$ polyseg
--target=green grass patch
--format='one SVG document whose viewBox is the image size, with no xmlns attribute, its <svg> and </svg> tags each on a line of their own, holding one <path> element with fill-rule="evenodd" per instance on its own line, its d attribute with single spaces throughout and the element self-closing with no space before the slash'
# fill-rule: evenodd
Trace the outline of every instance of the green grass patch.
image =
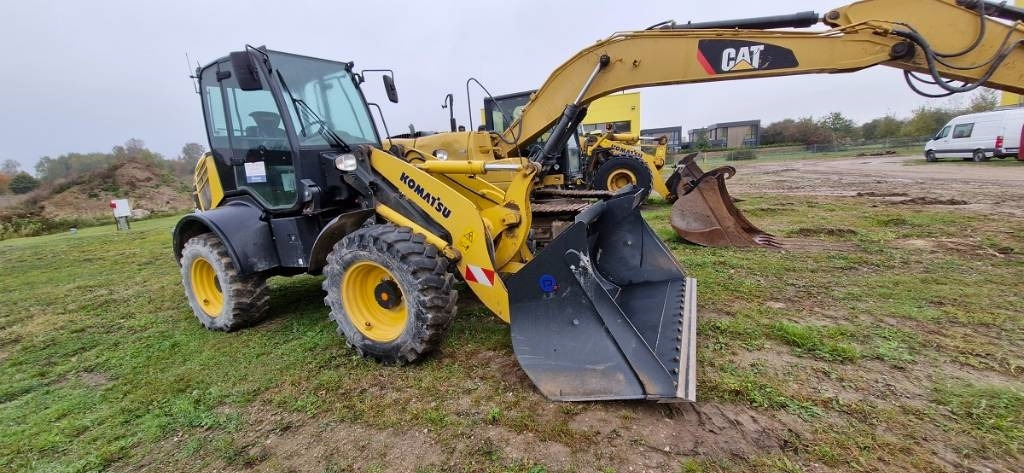
<svg viewBox="0 0 1024 473">
<path fill-rule="evenodd" d="M 1016 453 L 1024 452 L 1024 392 L 1005 386 L 963 385 L 944 384 L 934 387 L 935 402 L 948 408 L 958 422 L 948 427 L 956 431 L 967 428 L 965 433 L 980 439 L 988 446 Z"/>
<path fill-rule="evenodd" d="M 861 357 L 861 352 L 851 341 L 851 332 L 843 327 L 837 326 L 824 327 L 781 322 L 773 325 L 771 333 L 778 340 L 797 349 L 799 353 L 805 353 L 825 361 L 846 362 L 855 361 Z"/>
<path fill-rule="evenodd" d="M 704 395 L 708 395 L 712 398 L 726 399 L 744 402 L 754 407 L 760 408 L 784 410 L 805 419 L 811 419 L 822 415 L 821 410 L 811 402 L 795 398 L 785 393 L 778 380 L 773 380 L 771 375 L 758 367 L 742 368 L 730 363 L 720 366 L 715 378 L 709 381 L 711 386 L 704 384 Z"/>
</svg>

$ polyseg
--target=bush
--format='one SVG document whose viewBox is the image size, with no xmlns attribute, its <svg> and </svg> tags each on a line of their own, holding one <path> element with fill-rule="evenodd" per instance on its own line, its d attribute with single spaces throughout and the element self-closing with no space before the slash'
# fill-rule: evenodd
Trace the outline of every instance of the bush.
<svg viewBox="0 0 1024 473">
<path fill-rule="evenodd" d="M 729 152 L 726 154 L 725 159 L 727 161 L 731 161 L 752 160 L 757 159 L 757 155 L 755 151 L 751 149 L 742 149 Z"/>
<path fill-rule="evenodd" d="M 10 190 L 15 194 L 24 194 L 33 190 L 39 186 L 40 182 L 30 175 L 24 172 L 21 172 L 12 177 L 8 185 Z"/>
</svg>

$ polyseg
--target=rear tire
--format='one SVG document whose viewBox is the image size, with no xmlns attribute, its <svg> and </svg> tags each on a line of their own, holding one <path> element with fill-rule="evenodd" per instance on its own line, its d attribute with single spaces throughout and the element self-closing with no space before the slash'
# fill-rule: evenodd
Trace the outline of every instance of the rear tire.
<svg viewBox="0 0 1024 473">
<path fill-rule="evenodd" d="M 972 157 L 973 161 L 978 162 L 988 161 L 990 158 L 986 156 L 985 152 L 982 150 L 975 150 Z"/>
<path fill-rule="evenodd" d="M 932 150 L 928 150 L 925 154 L 926 161 L 929 162 L 935 162 L 937 161 L 937 157 L 934 151 Z"/>
<path fill-rule="evenodd" d="M 186 242 L 182 250 L 181 265 L 182 280 L 189 303 L 199 322 L 208 329 L 228 332 L 256 324 L 265 318 L 269 304 L 269 296 L 265 278 L 258 274 L 241 276 L 224 243 L 214 233 L 205 233 L 192 238 Z"/>
<path fill-rule="evenodd" d="M 637 158 L 622 156 L 614 156 L 602 163 L 595 173 L 592 185 L 595 189 L 603 190 L 616 191 L 630 184 L 645 190 L 645 195 L 649 194 L 652 187 L 652 175 L 644 162 Z"/>
<path fill-rule="evenodd" d="M 323 272 L 325 276 L 323 287 L 327 294 L 324 301 L 330 308 L 330 318 L 338 324 L 338 334 L 343 335 L 360 356 L 371 358 L 384 363 L 401 365 L 417 361 L 440 347 L 444 335 L 453 320 L 456 307 L 457 291 L 453 290 L 455 279 L 448 269 L 448 260 L 433 246 L 426 243 L 422 235 L 414 234 L 410 229 L 389 224 L 362 228 L 350 234 L 335 244 Z"/>
</svg>

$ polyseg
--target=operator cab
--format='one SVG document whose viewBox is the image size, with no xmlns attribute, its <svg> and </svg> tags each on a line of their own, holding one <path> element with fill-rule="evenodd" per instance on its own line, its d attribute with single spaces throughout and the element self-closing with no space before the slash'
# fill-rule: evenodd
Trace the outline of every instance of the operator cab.
<svg viewBox="0 0 1024 473">
<path fill-rule="evenodd" d="M 497 133 L 504 133 L 514 122 L 520 118 L 534 91 L 530 91 L 485 98 L 484 103 L 484 125 L 487 130 Z M 567 184 L 571 184 L 581 178 L 582 160 L 580 148 L 579 133 L 574 133 L 567 140 L 553 169 L 555 173 L 565 175 Z M 532 155 L 543 148 L 551 134 L 550 130 L 539 137 L 536 141 L 525 146 L 528 155 Z"/>
<path fill-rule="evenodd" d="M 380 139 L 360 87 L 361 77 L 352 71 L 353 63 L 333 61 L 249 47 L 246 51 L 233 53 L 202 68 L 199 73 L 200 92 L 209 142 L 226 197 L 249 196 L 268 212 L 285 214 L 299 211 L 314 191 L 326 193 L 321 198 L 327 201 L 347 199 L 349 195 L 332 165 L 323 165 L 326 157 L 349 151 L 359 145 L 379 146 Z"/>
</svg>

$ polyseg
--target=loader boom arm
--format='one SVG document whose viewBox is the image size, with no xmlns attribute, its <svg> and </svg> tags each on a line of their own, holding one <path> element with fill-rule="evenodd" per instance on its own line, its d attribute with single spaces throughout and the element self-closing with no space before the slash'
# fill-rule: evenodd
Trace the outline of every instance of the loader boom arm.
<svg viewBox="0 0 1024 473">
<path fill-rule="evenodd" d="M 623 90 L 643 87 L 805 74 L 852 72 L 879 65 L 973 83 L 1024 94 L 1024 50 L 1017 47 L 1024 39 L 1024 30 L 1019 23 L 1008 24 L 980 15 L 978 2 L 958 0 L 864 0 L 827 12 L 822 21 L 831 28 L 825 31 L 781 31 L 757 29 L 692 29 L 692 25 L 663 25 L 644 30 L 619 33 L 584 49 L 556 69 L 536 92 L 519 119 L 504 131 L 504 138 L 497 146 L 497 152 L 507 156 L 521 156 L 527 146 L 558 123 L 568 103 L 582 107 L 601 97 Z M 987 12 L 997 4 L 984 3 Z"/>
</svg>

